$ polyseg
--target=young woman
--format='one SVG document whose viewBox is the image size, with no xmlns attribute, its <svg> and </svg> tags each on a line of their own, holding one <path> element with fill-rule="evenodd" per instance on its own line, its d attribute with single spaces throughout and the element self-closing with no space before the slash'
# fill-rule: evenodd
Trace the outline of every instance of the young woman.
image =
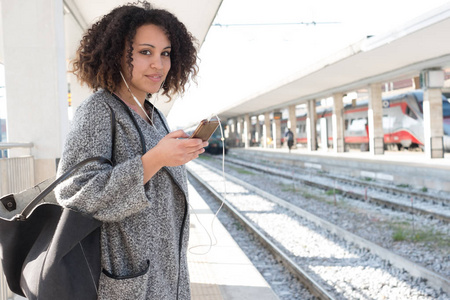
<svg viewBox="0 0 450 300">
<path fill-rule="evenodd" d="M 102 269 L 98 289 L 98 299 L 190 299 L 189 278 L 186 257 L 189 227 L 188 201 L 186 173 L 183 164 L 198 157 L 207 143 L 197 139 L 186 139 L 187 135 L 182 131 L 170 132 L 163 115 L 149 103 L 148 98 L 159 92 L 168 96 L 183 93 L 185 84 L 197 73 L 196 59 L 197 55 L 192 36 L 175 16 L 164 10 L 155 9 L 145 2 L 115 8 L 91 27 L 83 37 L 74 62 L 74 72 L 82 83 L 86 84 L 95 91 L 77 110 L 65 146 L 58 172 L 60 174 L 84 159 L 99 156 L 111 159 L 113 165 L 94 162 L 87 165 L 58 187 L 56 194 L 61 205 L 86 213 L 103 222 L 101 230 L 101 259 Z M 110 108 L 114 112 L 116 123 L 111 125 L 112 115 Z"/>
</svg>

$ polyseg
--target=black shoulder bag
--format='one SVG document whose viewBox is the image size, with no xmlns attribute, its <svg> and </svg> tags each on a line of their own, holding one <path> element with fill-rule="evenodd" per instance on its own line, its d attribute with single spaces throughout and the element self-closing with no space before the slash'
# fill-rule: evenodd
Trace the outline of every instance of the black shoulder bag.
<svg viewBox="0 0 450 300">
<path fill-rule="evenodd" d="M 100 250 L 100 231 L 102 223 L 92 217 L 61 206 L 57 203 L 54 193 L 55 187 L 85 165 L 92 162 L 107 163 L 113 165 L 112 160 L 102 157 L 92 157 L 78 163 L 54 181 L 50 179 L 34 187 L 19 193 L 7 195 L 0 199 L 0 252 L 3 269 L 9 287 L 14 293 L 31 299 L 54 300 L 84 300 L 97 299 L 98 285 L 101 271 Z M 110 106 L 111 113 L 112 135 L 113 145 L 115 138 L 115 114 Z"/>
</svg>

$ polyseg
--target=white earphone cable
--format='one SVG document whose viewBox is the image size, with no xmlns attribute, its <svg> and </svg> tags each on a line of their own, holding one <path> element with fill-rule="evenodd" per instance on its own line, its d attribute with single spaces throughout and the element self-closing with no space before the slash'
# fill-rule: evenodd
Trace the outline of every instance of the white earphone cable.
<svg viewBox="0 0 450 300">
<path fill-rule="evenodd" d="M 190 247 L 189 250 L 190 253 L 196 255 L 204 255 L 208 253 L 213 246 L 217 245 L 218 240 L 217 239 L 214 232 L 214 222 L 216 219 L 224 204 L 223 201 L 220 206 L 216 212 L 211 222 L 211 236 L 205 227 L 202 223 L 190 204 L 189 204 L 196 217 L 197 220 L 205 231 L 207 235 L 209 240 L 209 244 L 203 244 Z M 216 118 L 218 119 L 220 129 L 222 145 L 222 178 L 224 187 L 224 191 L 223 196 L 226 200 L 227 190 L 226 191 L 225 169 L 225 140 L 221 123 L 219 118 L 216 114 Z M 197 253 L 192 251 L 192 249 L 199 248 L 202 247 L 208 247 L 205 252 Z M 214 243 L 212 238 L 212 237 L 214 238 Z"/>
<path fill-rule="evenodd" d="M 150 124 L 154 127 L 155 127 L 153 121 L 152 122 L 154 107 L 154 105 L 151 106 L 153 106 L 152 111 L 152 118 L 149 117 L 146 111 L 143 107 L 141 103 L 139 101 L 134 95 L 128 85 L 121 71 L 120 74 L 126 86 L 132 97 L 136 103 L 144 113 L 147 118 L 150 122 Z M 164 80 L 163 83 L 161 86 L 164 84 Z M 160 88 L 161 90 L 161 87 Z M 158 91 L 159 93 L 159 90 Z"/>
</svg>

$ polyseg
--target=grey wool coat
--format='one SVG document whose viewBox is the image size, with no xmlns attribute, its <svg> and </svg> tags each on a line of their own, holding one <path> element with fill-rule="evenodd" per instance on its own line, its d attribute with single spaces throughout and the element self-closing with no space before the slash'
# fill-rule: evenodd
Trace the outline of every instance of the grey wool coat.
<svg viewBox="0 0 450 300">
<path fill-rule="evenodd" d="M 169 132 L 164 116 L 155 110 L 153 117 L 156 129 L 109 92 L 100 90 L 84 101 L 75 114 L 58 169 L 59 174 L 86 158 L 100 156 L 112 159 L 114 166 L 93 162 L 85 166 L 69 179 L 59 185 L 56 191 L 58 202 L 62 205 L 86 213 L 103 222 L 101 229 L 101 258 L 102 270 L 98 290 L 98 299 L 103 300 L 177 299 L 181 300 L 190 299 L 190 292 L 186 253 L 189 230 L 187 183 L 186 172 L 184 166 L 163 168 L 156 173 L 147 184 L 143 184 L 142 148 L 138 130 L 126 110 L 130 110 L 145 139 L 146 149 L 151 149 Z M 106 103 L 114 110 L 116 121 L 115 137 L 113 142 L 111 130 L 111 112 Z"/>
</svg>

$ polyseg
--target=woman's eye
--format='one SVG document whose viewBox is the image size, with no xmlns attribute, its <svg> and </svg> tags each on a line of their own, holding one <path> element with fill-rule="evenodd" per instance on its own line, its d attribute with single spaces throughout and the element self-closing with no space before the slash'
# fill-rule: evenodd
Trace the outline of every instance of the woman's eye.
<svg viewBox="0 0 450 300">
<path fill-rule="evenodd" d="M 148 50 L 144 50 L 139 53 L 146 55 L 151 55 L 151 52 Z"/>
<path fill-rule="evenodd" d="M 170 52 L 166 51 L 162 53 L 162 56 L 165 56 L 170 57 Z"/>
</svg>

